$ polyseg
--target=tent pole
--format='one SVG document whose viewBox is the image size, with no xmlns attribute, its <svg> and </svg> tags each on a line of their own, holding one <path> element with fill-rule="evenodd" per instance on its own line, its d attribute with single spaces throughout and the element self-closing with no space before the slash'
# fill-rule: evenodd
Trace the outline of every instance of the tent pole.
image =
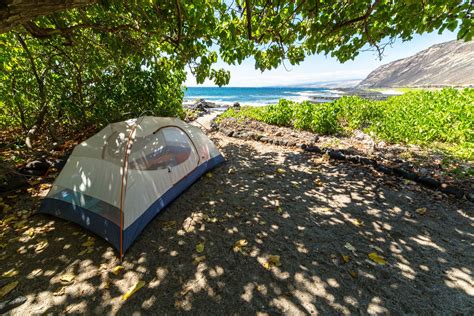
<svg viewBox="0 0 474 316">
<path fill-rule="evenodd" d="M 126 187 L 125 186 L 126 179 L 128 168 L 128 162 L 129 152 L 131 148 L 131 141 L 134 136 L 136 129 L 138 125 L 138 117 L 135 123 L 129 134 L 125 150 L 124 161 L 122 171 L 123 169 L 121 185 L 120 202 L 120 259 L 122 262 L 123 256 L 123 227 L 124 223 L 123 208 L 125 192 Z"/>
</svg>

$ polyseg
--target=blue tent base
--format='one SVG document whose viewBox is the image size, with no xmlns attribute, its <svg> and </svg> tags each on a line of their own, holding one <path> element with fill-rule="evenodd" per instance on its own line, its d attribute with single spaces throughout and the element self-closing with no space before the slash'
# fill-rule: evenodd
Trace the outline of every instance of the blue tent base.
<svg viewBox="0 0 474 316">
<path fill-rule="evenodd" d="M 108 241 L 120 252 L 120 227 L 111 221 L 89 210 L 67 202 L 53 198 L 46 198 L 40 207 L 38 213 L 50 214 L 63 219 L 76 223 Z M 123 254 L 130 247 L 149 222 L 164 208 L 173 201 L 203 175 L 225 161 L 222 155 L 218 155 L 200 165 L 192 172 L 178 182 L 157 200 L 139 217 L 135 221 L 135 222 L 123 231 Z"/>
</svg>

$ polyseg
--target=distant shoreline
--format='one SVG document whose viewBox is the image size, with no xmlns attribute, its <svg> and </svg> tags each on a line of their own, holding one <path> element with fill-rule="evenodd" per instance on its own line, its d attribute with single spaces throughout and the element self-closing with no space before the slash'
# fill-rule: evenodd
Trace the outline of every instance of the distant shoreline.
<svg viewBox="0 0 474 316">
<path fill-rule="evenodd" d="M 297 102 L 309 101 L 315 103 L 321 103 L 334 101 L 344 96 L 359 96 L 363 98 L 375 100 L 383 100 L 389 97 L 402 94 L 407 91 L 402 91 L 394 89 L 360 89 L 352 87 L 338 88 L 333 88 L 317 87 L 313 88 L 301 87 L 223 87 L 221 88 L 207 87 L 193 89 L 192 93 L 185 94 L 183 105 L 188 108 L 201 102 L 206 108 L 226 108 L 232 106 L 237 103 L 242 106 L 264 106 L 277 103 L 281 99 L 286 99 Z"/>
</svg>

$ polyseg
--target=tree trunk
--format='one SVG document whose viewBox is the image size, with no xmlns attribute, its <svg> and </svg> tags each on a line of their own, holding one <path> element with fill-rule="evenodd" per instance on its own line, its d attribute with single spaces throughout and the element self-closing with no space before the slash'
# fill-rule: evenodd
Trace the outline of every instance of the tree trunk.
<svg viewBox="0 0 474 316">
<path fill-rule="evenodd" d="M 7 32 L 14 27 L 29 21 L 37 17 L 51 14 L 69 9 L 81 7 L 96 3 L 99 0 L 46 0 L 42 1 L 34 0 L 4 0 L 0 2 L 0 34 Z"/>
<path fill-rule="evenodd" d="M 28 148 L 32 149 L 32 139 L 38 129 L 43 123 L 45 118 L 48 111 L 48 105 L 45 88 L 44 82 L 42 77 L 40 77 L 37 69 L 35 61 L 26 43 L 21 35 L 17 34 L 17 37 L 21 45 L 25 51 L 30 62 L 31 69 L 34 76 L 37 82 L 39 91 L 39 99 L 41 100 L 40 111 L 36 119 L 35 123 L 28 132 L 26 137 L 25 142 Z"/>
</svg>

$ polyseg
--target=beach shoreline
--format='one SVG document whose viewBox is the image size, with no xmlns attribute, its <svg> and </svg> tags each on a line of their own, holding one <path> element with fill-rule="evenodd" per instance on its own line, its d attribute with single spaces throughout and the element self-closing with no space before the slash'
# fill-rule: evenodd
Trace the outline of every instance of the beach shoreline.
<svg viewBox="0 0 474 316">
<path fill-rule="evenodd" d="M 260 89 L 265 90 L 270 89 L 265 87 L 259 88 L 237 88 L 233 87 L 225 88 L 212 88 L 208 87 L 208 92 L 204 94 L 184 96 L 183 103 L 184 108 L 196 108 L 200 103 L 206 108 L 211 108 L 222 111 L 238 103 L 241 106 L 250 106 L 255 107 L 262 106 L 266 106 L 277 103 L 281 99 L 286 99 L 291 101 L 300 102 L 308 101 L 314 103 L 322 103 L 331 102 L 345 96 L 358 96 L 362 98 L 374 100 L 384 100 L 389 97 L 403 94 L 405 91 L 395 88 L 373 89 L 359 89 L 355 87 L 345 88 L 327 88 L 323 87 L 317 88 L 308 88 L 300 87 L 297 91 L 287 92 L 287 97 L 282 93 L 280 98 L 275 98 L 267 99 L 264 94 L 260 100 L 254 100 L 252 95 L 236 94 L 235 88 L 247 94 L 249 89 L 256 90 Z M 231 89 L 228 94 L 221 92 L 226 89 Z M 215 89 L 220 89 L 218 94 L 213 95 Z M 284 88 L 277 88 L 284 91 Z"/>
</svg>

